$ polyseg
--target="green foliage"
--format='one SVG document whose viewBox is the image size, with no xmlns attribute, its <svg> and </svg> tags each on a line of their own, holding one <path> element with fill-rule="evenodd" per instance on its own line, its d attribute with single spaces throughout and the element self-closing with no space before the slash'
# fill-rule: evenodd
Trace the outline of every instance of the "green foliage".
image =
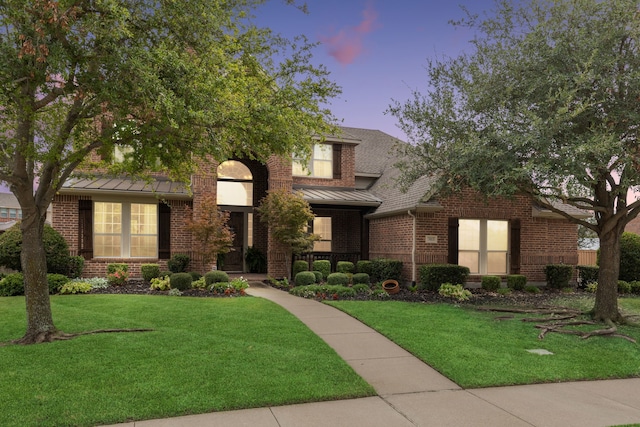
<svg viewBox="0 0 640 427">
<path fill-rule="evenodd" d="M 118 263 L 113 263 L 107 265 L 107 279 L 110 285 L 116 286 L 120 286 L 124 285 L 127 281 L 129 277 L 128 268 L 128 264 Z"/>
<path fill-rule="evenodd" d="M 69 261 L 68 272 L 67 274 L 69 278 L 77 278 L 81 277 L 84 269 L 85 261 L 82 256 L 69 256 L 68 261 Z"/>
<path fill-rule="evenodd" d="M 323 280 L 323 273 L 319 271 L 313 271 L 313 273 L 315 276 L 315 283 L 321 283 Z"/>
<path fill-rule="evenodd" d="M 214 283 L 223 282 L 229 282 L 229 277 L 227 273 L 223 271 L 219 270 L 213 270 L 215 271 L 210 271 L 204 274 L 205 281 L 207 285 L 208 286 Z"/>
<path fill-rule="evenodd" d="M 623 232 L 620 241 L 620 263 L 619 280 L 628 281 L 640 280 L 640 235 L 629 232 Z"/>
<path fill-rule="evenodd" d="M 193 281 L 192 276 L 188 273 L 181 272 L 179 273 L 173 273 L 170 277 L 170 284 L 172 289 L 177 289 L 181 291 L 185 291 L 186 290 L 191 289 L 192 281 Z"/>
<path fill-rule="evenodd" d="M 107 265 L 107 274 L 111 274 L 116 272 L 117 271 L 121 271 L 128 272 L 128 264 L 124 263 L 111 263 Z"/>
<path fill-rule="evenodd" d="M 68 274 L 70 263 L 68 246 L 65 240 L 60 233 L 46 223 L 43 230 L 43 244 L 46 255 L 47 273 Z M 20 256 L 22 249 L 22 233 L 20 228 L 21 224 L 17 223 L 0 235 L 0 264 L 10 269 L 18 271 L 22 271 Z"/>
<path fill-rule="evenodd" d="M 154 278 L 160 277 L 160 268 L 159 264 L 142 264 L 141 267 L 141 274 L 143 278 L 146 282 L 149 282 Z"/>
<path fill-rule="evenodd" d="M 586 291 L 590 293 L 596 293 L 598 285 L 598 283 L 596 282 L 591 282 L 593 283 L 588 283 L 585 288 Z"/>
<path fill-rule="evenodd" d="M 469 269 L 466 267 L 453 264 L 428 264 L 420 267 L 419 270 L 419 282 L 421 288 L 431 291 L 435 291 L 439 289 L 442 284 L 449 283 L 453 283 L 464 284 L 469 274 Z"/>
<path fill-rule="evenodd" d="M 524 289 L 525 292 L 533 294 L 537 294 L 541 292 L 540 288 L 538 286 L 532 285 L 526 285 Z"/>
<path fill-rule="evenodd" d="M 371 261 L 371 271 L 370 276 L 372 281 L 378 282 L 376 281 L 395 280 L 400 281 L 401 279 L 402 268 L 403 264 L 402 261 L 391 259 L 379 258 Z"/>
<path fill-rule="evenodd" d="M 501 280 L 499 276 L 483 276 L 481 279 L 481 288 L 490 291 L 496 291 L 500 288 L 501 284 Z"/>
<path fill-rule="evenodd" d="M 249 286 L 248 281 L 241 277 L 233 279 L 231 282 L 219 282 L 215 283 L 210 286 L 210 290 L 215 294 L 220 295 L 232 296 L 239 295 L 245 295 L 245 291 Z"/>
<path fill-rule="evenodd" d="M 507 275 L 506 280 L 507 286 L 509 289 L 518 290 L 520 291 L 524 289 L 527 283 L 527 279 L 526 276 L 522 275 L 517 275 L 513 274 L 515 275 Z"/>
<path fill-rule="evenodd" d="M 560 289 L 564 288 L 569 287 L 569 282 L 572 276 L 573 270 L 572 266 L 568 265 L 560 264 L 555 265 L 551 264 L 545 266 L 545 273 L 547 284 L 550 288 L 556 289 Z"/>
<path fill-rule="evenodd" d="M 330 285 L 340 285 L 345 286 L 349 284 L 349 280 L 348 276 L 344 273 L 335 272 L 337 273 L 332 273 L 328 275 L 327 280 L 327 284 Z"/>
<path fill-rule="evenodd" d="M 293 264 L 293 274 L 294 278 L 296 277 L 298 273 L 308 271 L 309 267 L 308 262 L 304 260 L 295 260 Z"/>
<path fill-rule="evenodd" d="M 366 273 L 354 273 L 352 277 L 352 282 L 354 285 L 361 284 L 369 285 L 370 283 L 370 276 Z"/>
<path fill-rule="evenodd" d="M 62 274 L 49 273 L 47 276 L 47 280 L 49 288 L 49 294 L 55 294 L 59 293 L 61 289 L 64 285 L 70 281 L 68 277 Z"/>
<path fill-rule="evenodd" d="M 576 266 L 577 274 L 577 282 L 579 287 L 584 288 L 588 283 L 597 282 L 598 278 L 599 270 L 599 266 L 581 266 Z"/>
<path fill-rule="evenodd" d="M 295 276 L 295 282 L 296 286 L 303 286 L 310 285 L 316 283 L 316 277 L 314 273 L 309 271 L 299 271 Z"/>
<path fill-rule="evenodd" d="M 192 277 L 193 280 L 192 283 L 192 288 L 195 289 L 206 289 L 207 287 L 206 281 L 204 277 L 205 276 L 202 276 L 196 279 L 193 278 L 193 274 Z"/>
<path fill-rule="evenodd" d="M 352 288 L 357 295 L 370 295 L 371 293 L 371 289 L 367 284 L 361 283 L 356 283 L 358 284 L 354 284 Z"/>
<path fill-rule="evenodd" d="M 0 280 L 0 296 L 13 296 L 24 295 L 24 277 L 22 273 L 12 273 L 7 275 Z"/>
<path fill-rule="evenodd" d="M 371 265 L 372 265 L 371 261 L 367 260 L 361 260 L 356 262 L 356 269 L 358 273 L 365 273 L 370 275 L 371 277 Z"/>
<path fill-rule="evenodd" d="M 181 290 L 177 289 L 171 289 L 168 291 L 168 295 L 171 296 L 179 296 L 183 295 L 183 292 Z"/>
<path fill-rule="evenodd" d="M 175 254 L 169 259 L 167 263 L 169 270 L 173 273 L 179 273 L 186 272 L 188 268 L 190 261 L 190 257 L 185 254 Z"/>
<path fill-rule="evenodd" d="M 194 281 L 198 280 L 203 277 L 203 275 L 197 272 L 192 271 L 188 273 L 192 276 L 192 280 Z"/>
<path fill-rule="evenodd" d="M 70 281 L 62 286 L 59 292 L 61 294 L 75 294 L 86 293 L 90 292 L 92 288 L 92 284 L 82 281 Z"/>
<path fill-rule="evenodd" d="M 212 194 L 204 194 L 199 202 L 199 206 L 198 215 L 194 215 L 193 210 L 187 205 L 186 221 L 186 228 L 191 234 L 195 251 L 200 255 L 204 264 L 207 265 L 216 260 L 218 256 L 228 253 L 232 247 L 234 238 L 234 234 L 228 224 L 230 217 L 230 212 L 220 210 L 217 205 L 217 200 Z M 182 271 L 186 271 L 186 265 Z"/>
<path fill-rule="evenodd" d="M 626 294 L 631 293 L 632 288 L 630 283 L 626 281 L 620 280 L 618 280 L 617 287 L 618 293 L 621 294 Z"/>
<path fill-rule="evenodd" d="M 266 273 L 267 269 L 267 259 L 265 254 L 257 248 L 253 246 L 248 248 L 245 255 L 245 259 L 247 267 L 250 273 Z"/>
<path fill-rule="evenodd" d="M 336 272 L 345 273 L 354 273 L 355 268 L 353 263 L 349 261 L 338 261 L 336 267 Z"/>
<path fill-rule="evenodd" d="M 631 288 L 631 293 L 636 294 L 640 294 L 640 281 L 633 281 L 629 283 Z"/>
<path fill-rule="evenodd" d="M 454 285 L 450 283 L 444 283 L 438 288 L 438 293 L 443 296 L 455 299 L 458 301 L 466 301 L 470 299 L 472 294 L 469 290 L 464 289 L 463 285 L 459 284 Z"/>
<path fill-rule="evenodd" d="M 331 272 L 331 264 L 329 260 L 314 260 L 312 264 L 312 267 L 313 271 L 318 271 L 322 273 L 322 279 L 325 281 Z"/>
<path fill-rule="evenodd" d="M 92 278 L 77 278 L 71 279 L 71 282 L 83 282 L 88 283 L 91 285 L 92 289 L 104 289 L 110 286 L 107 279 L 102 277 L 94 277 Z"/>
<path fill-rule="evenodd" d="M 293 295 L 305 298 L 325 300 L 325 299 L 334 300 L 356 297 L 356 290 L 353 288 L 341 285 L 330 285 L 319 285 L 297 286 L 288 291 Z M 336 273 L 340 275 L 344 273 Z"/>
<path fill-rule="evenodd" d="M 499 288 L 495 291 L 500 295 L 504 295 L 502 296 L 509 295 L 512 293 L 512 289 L 507 287 L 508 288 Z"/>
<path fill-rule="evenodd" d="M 171 284 L 170 277 L 171 276 L 167 275 L 165 276 L 161 276 L 153 278 L 150 281 L 150 289 L 155 290 L 163 291 L 171 289 Z"/>
</svg>

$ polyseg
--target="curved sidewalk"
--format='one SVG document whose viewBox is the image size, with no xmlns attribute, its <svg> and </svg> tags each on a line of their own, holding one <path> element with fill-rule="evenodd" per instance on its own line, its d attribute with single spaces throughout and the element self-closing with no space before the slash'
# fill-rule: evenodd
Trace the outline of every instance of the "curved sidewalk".
<svg viewBox="0 0 640 427">
<path fill-rule="evenodd" d="M 480 426 L 601 427 L 626 424 L 640 423 L 640 379 L 631 379 L 532 385 L 464 390 L 380 334 L 344 313 L 322 303 L 293 296 L 257 282 L 252 282 L 249 294 L 276 302 L 296 316 L 329 345 L 363 378 L 375 388 L 378 396 L 356 399 L 221 412 L 124 424 L 119 426 L 151 427 L 252 426 L 261 427 L 328 426 L 406 427 L 415 426 Z"/>
</svg>

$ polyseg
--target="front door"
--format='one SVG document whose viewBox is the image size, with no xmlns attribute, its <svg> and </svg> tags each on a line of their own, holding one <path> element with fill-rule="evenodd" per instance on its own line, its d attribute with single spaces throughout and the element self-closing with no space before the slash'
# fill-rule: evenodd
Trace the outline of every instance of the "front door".
<svg viewBox="0 0 640 427">
<path fill-rule="evenodd" d="M 224 256 L 224 261 L 222 266 L 222 270 L 229 271 L 235 271 L 242 272 L 244 269 L 244 221 L 245 212 L 231 212 L 228 225 L 234 234 L 234 238 L 231 251 Z"/>
</svg>

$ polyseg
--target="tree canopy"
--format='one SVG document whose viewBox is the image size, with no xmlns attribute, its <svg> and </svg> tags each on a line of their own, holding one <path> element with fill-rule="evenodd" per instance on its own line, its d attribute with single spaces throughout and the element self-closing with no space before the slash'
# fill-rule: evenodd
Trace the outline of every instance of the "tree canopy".
<svg viewBox="0 0 640 427">
<path fill-rule="evenodd" d="M 495 10 L 481 17 L 468 15 L 455 24 L 473 29 L 472 51 L 454 58 L 437 59 L 428 63 L 429 86 L 425 93 L 416 90 L 409 101 L 392 103 L 389 111 L 397 117 L 411 144 L 403 149 L 409 160 L 401 164 L 405 185 L 426 174 L 436 176 L 441 191 L 455 191 L 465 187 L 474 188 L 489 196 L 528 195 L 537 203 L 597 233 L 601 243 L 600 275 L 594 315 L 602 320 L 620 320 L 615 290 L 619 265 L 619 239 L 625 225 L 640 213 L 640 202 L 635 195 L 640 184 L 640 156 L 638 148 L 640 113 L 640 14 L 636 0 L 599 1 L 595 0 L 529 0 L 515 3 L 502 0 L 495 2 Z M 593 213 L 594 221 L 589 221 L 572 216 L 567 205 Z"/>
</svg>

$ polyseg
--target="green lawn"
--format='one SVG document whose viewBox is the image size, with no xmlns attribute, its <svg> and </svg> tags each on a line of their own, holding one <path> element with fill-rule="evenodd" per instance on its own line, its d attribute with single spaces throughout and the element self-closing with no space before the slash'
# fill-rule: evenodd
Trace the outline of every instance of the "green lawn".
<svg viewBox="0 0 640 427">
<path fill-rule="evenodd" d="M 542 340 L 538 339 L 539 330 L 534 328 L 534 324 L 515 320 L 498 321 L 494 318 L 500 314 L 475 311 L 472 307 L 443 304 L 427 304 L 390 301 L 337 301 L 328 303 L 357 318 L 385 335 L 463 387 L 468 388 L 532 383 L 631 377 L 640 375 L 640 346 L 619 338 L 594 337 L 586 340 L 572 335 L 549 334 Z M 640 311 L 640 298 L 621 299 L 621 306 L 629 310 Z M 619 331 L 640 340 L 640 326 L 623 326 Z M 527 352 L 528 349 L 546 349 L 554 354 L 543 356 Z"/>
<path fill-rule="evenodd" d="M 275 304 L 259 298 L 202 298 L 120 295 L 52 296 L 52 307 L 57 326 L 67 333 L 110 328 L 153 328 L 155 332 L 95 334 L 42 345 L 0 347 L 0 426 L 35 426 L 94 425 L 233 409 L 368 396 L 376 393 L 335 352 L 293 316 Z M 0 298 L 0 342 L 19 338 L 24 332 L 25 318 L 24 297 Z"/>
</svg>

